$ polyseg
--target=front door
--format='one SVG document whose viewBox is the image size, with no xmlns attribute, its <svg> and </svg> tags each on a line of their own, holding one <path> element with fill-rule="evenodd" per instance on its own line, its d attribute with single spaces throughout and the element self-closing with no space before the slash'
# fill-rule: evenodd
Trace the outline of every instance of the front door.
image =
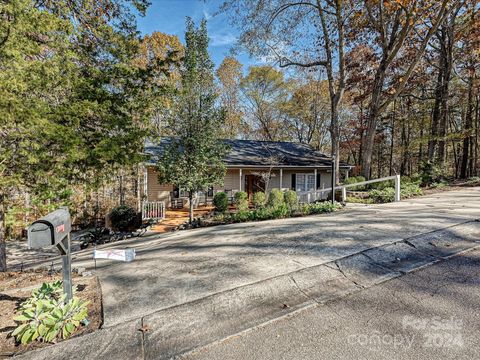
<svg viewBox="0 0 480 360">
<path fill-rule="evenodd" d="M 245 175 L 245 191 L 247 192 L 250 203 L 253 199 L 253 194 L 256 192 L 264 192 L 265 190 L 265 183 L 261 176 L 255 175 L 249 174 L 251 175 Z"/>
</svg>

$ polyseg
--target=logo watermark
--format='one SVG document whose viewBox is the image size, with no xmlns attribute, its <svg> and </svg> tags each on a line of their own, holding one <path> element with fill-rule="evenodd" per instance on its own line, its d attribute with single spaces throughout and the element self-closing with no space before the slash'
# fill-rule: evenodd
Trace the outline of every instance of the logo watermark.
<svg viewBox="0 0 480 360">
<path fill-rule="evenodd" d="M 413 330 L 419 332 L 423 335 L 423 347 L 441 347 L 446 348 L 459 347 L 463 347 L 464 344 L 462 335 L 463 323 L 462 319 L 458 319 L 452 316 L 449 318 L 443 318 L 436 316 L 429 318 L 421 318 L 410 316 L 405 316 L 402 321 L 403 330 Z"/>
<path fill-rule="evenodd" d="M 357 345 L 373 347 L 376 346 L 385 346 L 397 348 L 411 348 L 415 337 L 414 335 L 390 334 L 382 334 L 378 331 L 374 331 L 369 334 L 354 334 L 349 336 L 347 340 L 350 345 Z"/>
<path fill-rule="evenodd" d="M 422 318 L 411 316 L 405 316 L 402 320 L 402 333 L 395 333 L 383 334 L 376 330 L 370 333 L 354 334 L 348 336 L 347 341 L 350 345 L 356 345 L 372 347 L 384 346 L 389 347 L 411 349 L 414 343 L 420 346 L 429 348 L 436 347 L 446 348 L 463 347 L 464 344 L 462 335 L 463 321 L 454 317 L 447 318 L 443 318 L 436 316 L 429 318 Z"/>
</svg>

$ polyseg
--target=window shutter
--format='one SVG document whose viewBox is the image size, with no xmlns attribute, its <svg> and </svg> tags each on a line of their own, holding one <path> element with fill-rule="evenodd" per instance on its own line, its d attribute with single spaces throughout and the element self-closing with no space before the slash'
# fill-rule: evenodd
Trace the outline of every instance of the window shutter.
<svg viewBox="0 0 480 360">
<path fill-rule="evenodd" d="M 295 191 L 296 189 L 296 174 L 291 174 L 291 189 Z"/>
<path fill-rule="evenodd" d="M 317 189 L 320 189 L 321 187 L 321 175 L 318 171 L 317 173 L 316 183 L 317 185 Z"/>
</svg>

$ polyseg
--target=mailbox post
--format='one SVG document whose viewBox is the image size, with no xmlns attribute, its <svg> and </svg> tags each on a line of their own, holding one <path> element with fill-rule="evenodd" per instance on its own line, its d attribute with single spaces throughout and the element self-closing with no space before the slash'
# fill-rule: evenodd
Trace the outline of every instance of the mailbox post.
<svg viewBox="0 0 480 360">
<path fill-rule="evenodd" d="M 64 291 L 67 295 L 67 300 L 72 299 L 71 262 L 70 242 L 71 220 L 68 210 L 62 208 L 51 213 L 32 223 L 28 229 L 28 244 L 29 248 L 40 248 L 48 246 L 56 246 L 62 256 L 62 269 L 63 287 Z"/>
</svg>

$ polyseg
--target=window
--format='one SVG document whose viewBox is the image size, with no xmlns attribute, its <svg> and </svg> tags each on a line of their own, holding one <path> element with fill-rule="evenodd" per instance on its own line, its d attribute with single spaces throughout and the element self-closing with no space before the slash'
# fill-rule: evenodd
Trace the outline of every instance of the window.
<svg viewBox="0 0 480 360">
<path fill-rule="evenodd" d="M 303 174 L 296 174 L 296 191 L 305 191 L 305 175 Z"/>
<path fill-rule="evenodd" d="M 307 177 L 307 191 L 314 191 L 315 189 L 315 178 L 314 174 L 308 174 Z"/>
<path fill-rule="evenodd" d="M 213 197 L 214 195 L 214 191 L 213 187 L 209 187 L 207 191 L 207 196 L 209 197 Z"/>
<path fill-rule="evenodd" d="M 313 174 L 296 174 L 296 185 L 295 190 L 298 191 L 314 191 L 315 189 L 315 175 Z"/>
</svg>

